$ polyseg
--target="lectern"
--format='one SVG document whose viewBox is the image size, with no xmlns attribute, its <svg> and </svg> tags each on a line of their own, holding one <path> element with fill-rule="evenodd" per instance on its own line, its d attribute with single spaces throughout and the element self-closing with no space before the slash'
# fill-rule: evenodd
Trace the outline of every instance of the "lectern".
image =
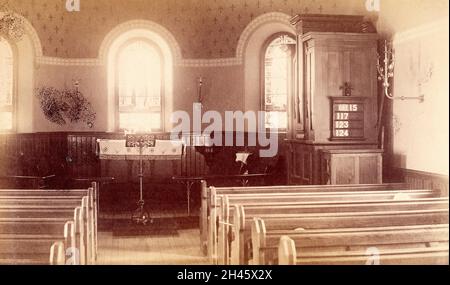
<svg viewBox="0 0 450 285">
<path fill-rule="evenodd" d="M 149 214 L 145 209 L 145 202 L 143 196 L 143 180 L 144 176 L 143 169 L 143 148 L 155 147 L 156 143 L 154 136 L 148 135 L 131 135 L 127 134 L 126 137 L 126 147 L 131 147 L 139 149 L 139 175 L 138 173 L 139 181 L 140 200 L 137 202 L 138 208 L 133 212 L 132 217 L 132 221 L 138 224 L 147 224 L 148 222 L 152 223 L 152 219 L 150 218 Z"/>
</svg>

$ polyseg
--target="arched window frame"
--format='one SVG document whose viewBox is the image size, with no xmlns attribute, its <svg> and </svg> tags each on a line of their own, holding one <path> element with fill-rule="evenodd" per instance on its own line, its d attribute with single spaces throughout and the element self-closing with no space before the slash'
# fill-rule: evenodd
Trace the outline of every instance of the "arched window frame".
<svg viewBox="0 0 450 285">
<path fill-rule="evenodd" d="M 280 32 L 272 35 L 266 40 L 261 50 L 260 63 L 261 61 L 261 76 L 260 74 L 261 82 L 260 88 L 261 92 L 261 110 L 266 112 L 266 88 L 265 90 L 266 82 L 266 63 L 265 65 L 266 59 L 267 50 L 274 40 L 282 36 L 287 36 L 296 42 L 295 35 L 288 32 Z M 291 52 L 291 59 L 288 64 L 289 64 L 289 72 L 290 76 L 288 78 L 289 82 L 288 83 L 289 88 L 288 93 L 286 97 L 286 107 L 285 111 L 287 115 L 285 128 L 279 128 L 276 130 L 280 133 L 285 133 L 288 131 L 290 122 L 290 114 L 291 112 L 289 104 L 289 97 L 292 97 L 295 89 L 295 67 L 294 63 L 296 51 L 296 45 L 293 44 L 290 48 Z"/>
<path fill-rule="evenodd" d="M 161 132 L 165 130 L 165 65 L 165 60 L 164 55 L 159 46 L 151 40 L 147 38 L 143 37 L 136 37 L 126 41 L 119 47 L 115 56 L 114 84 L 115 115 L 115 129 L 120 132 L 127 131 L 120 128 L 120 113 L 122 113 L 120 109 L 119 96 L 120 96 L 119 89 L 119 70 L 120 66 L 119 62 L 121 54 L 126 48 L 135 43 L 140 42 L 144 42 L 156 51 L 160 59 L 161 88 L 160 93 L 160 111 L 159 109 L 160 117 L 160 129 L 152 129 L 152 132 Z M 152 111 L 148 111 L 148 113 L 153 113 Z"/>
<path fill-rule="evenodd" d="M 17 131 L 17 81 L 18 75 L 17 50 L 16 46 L 12 42 L 5 38 L 0 37 L 0 41 L 6 42 L 11 51 L 12 59 L 12 97 L 11 106 L 0 106 L 0 112 L 12 112 L 12 125 L 10 129 L 0 129 L 0 133 L 13 133 Z"/>
</svg>

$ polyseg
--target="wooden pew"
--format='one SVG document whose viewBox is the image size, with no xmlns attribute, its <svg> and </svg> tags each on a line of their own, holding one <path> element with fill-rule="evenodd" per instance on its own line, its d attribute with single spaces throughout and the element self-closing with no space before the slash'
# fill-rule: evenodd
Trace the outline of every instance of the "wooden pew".
<svg viewBox="0 0 450 285">
<path fill-rule="evenodd" d="M 297 234 L 294 239 L 288 236 L 281 236 L 278 252 L 278 265 L 361 265 L 368 264 L 397 265 L 448 265 L 448 257 L 449 253 L 448 240 L 448 224 L 446 225 L 429 225 L 422 228 L 406 229 L 401 228 L 362 232 L 357 230 L 353 232 L 341 233 L 314 236 L 314 233 L 308 237 L 308 234 Z M 328 250 L 326 246 L 335 244 L 359 245 L 360 249 L 342 251 Z M 376 249 L 378 256 L 374 257 L 368 249 Z M 428 246 L 435 241 L 445 244 L 436 246 Z M 392 246 L 382 248 L 386 244 Z M 411 240 L 411 243 L 404 243 Z M 325 248 L 320 247 L 325 244 Z M 299 243 L 298 247 L 296 241 Z"/>
<path fill-rule="evenodd" d="M 255 219 L 252 225 L 252 265 L 262 265 L 277 264 L 277 255 L 279 247 L 279 241 L 282 236 L 288 236 L 294 241 L 297 246 L 297 251 L 303 254 L 316 253 L 319 251 L 330 251 L 339 252 L 360 251 L 372 247 L 377 247 L 378 250 L 407 248 L 431 246 L 435 247 L 442 246 L 448 246 L 448 224 L 422 225 L 403 226 L 371 227 L 344 228 L 288 230 L 277 230 L 267 231 L 263 219 Z"/>
<path fill-rule="evenodd" d="M 314 202 L 326 200 L 359 200 L 363 201 L 376 200 L 388 200 L 410 198 L 423 198 L 436 196 L 435 192 L 431 190 L 413 190 L 391 191 L 382 191 L 366 191 L 362 192 L 358 191 L 326 192 L 300 192 L 282 193 L 278 194 L 274 193 L 252 194 L 215 195 L 215 198 L 210 209 L 210 213 L 209 217 L 207 242 L 210 258 L 212 255 L 211 248 L 211 243 L 217 234 L 217 228 L 221 223 L 226 224 L 230 223 L 229 219 L 230 205 L 234 204 L 251 205 L 249 204 L 278 203 L 307 202 Z"/>
<path fill-rule="evenodd" d="M 39 217 L 33 217 L 33 212 L 30 213 L 32 217 L 26 217 L 12 218 L 4 217 L 0 219 L 0 246 L 1 250 L 0 259 L 0 263 L 27 263 L 27 259 L 21 258 L 21 256 L 32 256 L 37 254 L 42 256 L 35 256 L 35 262 L 42 264 L 48 263 L 48 256 L 50 247 L 55 241 L 64 241 L 65 246 L 65 250 L 77 243 L 85 245 L 88 241 L 83 233 L 83 227 L 76 229 L 70 232 L 66 230 L 67 225 L 71 219 L 81 220 L 86 224 L 85 218 L 81 213 L 85 212 L 87 208 L 77 207 L 79 210 L 77 215 L 74 208 L 62 214 L 54 214 L 50 217 L 45 218 Z M 86 264 L 86 260 L 83 253 L 79 253 L 82 259 L 79 264 Z M 43 260 L 42 255 L 46 256 L 47 258 Z M 29 229 L 30 224 L 35 226 Z M 86 248 L 83 245 L 82 249 Z"/>
<path fill-rule="evenodd" d="M 229 221 L 229 213 L 232 205 L 238 204 L 247 206 L 256 205 L 271 205 L 275 204 L 280 205 L 305 205 L 323 203 L 323 201 L 327 201 L 330 203 L 338 203 L 339 201 L 366 202 L 413 199 L 420 199 L 424 198 L 435 197 L 436 193 L 432 190 L 401 190 L 397 191 L 367 191 L 363 193 L 354 191 L 350 192 L 322 192 L 320 193 L 314 192 L 282 194 L 248 194 L 218 195 L 217 198 L 217 204 L 213 212 L 213 215 L 218 215 L 219 221 L 223 218 L 227 224 Z"/>
<path fill-rule="evenodd" d="M 52 232 L 58 231 L 62 231 L 62 230 L 67 222 L 67 218 L 63 217 L 53 217 L 51 218 L 47 218 L 25 219 L 12 219 L 8 218 L 6 219 L 0 218 L 0 234 L 37 234 L 42 233 L 43 229 L 47 229 Z"/>
<path fill-rule="evenodd" d="M 26 207 L 20 206 L 16 208 L 10 208 L 4 209 L 0 206 L 0 216 L 4 218 L 50 218 L 56 216 L 70 217 L 73 215 L 74 207 L 70 206 L 53 205 L 43 208 L 40 206 L 30 206 Z"/>
<path fill-rule="evenodd" d="M 74 218 L 75 223 L 72 221 L 66 222 L 65 225 L 55 228 L 53 223 L 50 228 L 44 223 L 50 219 L 42 220 L 33 217 L 32 222 L 38 222 L 41 224 L 39 233 L 35 232 L 31 233 L 25 228 L 28 224 L 30 219 L 11 220 L 7 220 L 8 223 L 15 224 L 14 229 L 19 229 L 18 233 L 9 234 L 5 233 L 0 234 L 0 264 L 49 264 L 49 250 L 50 248 L 50 264 L 61 264 L 61 260 L 66 260 L 66 256 L 69 251 L 75 253 L 76 251 L 76 259 L 70 264 L 82 265 L 89 264 L 87 246 L 89 242 L 87 239 L 88 235 L 85 232 L 87 206 L 82 206 L 75 209 L 71 215 L 60 217 L 60 219 L 68 220 Z M 63 256 L 61 256 L 61 242 L 63 245 Z M 6 219 L 2 219 L 3 229 Z M 58 247 L 57 252 L 54 244 L 55 242 Z M 55 258 L 55 250 L 59 255 Z M 51 261 L 56 258 L 57 262 Z M 25 224 L 20 223 L 27 220 Z"/>
<path fill-rule="evenodd" d="M 68 231 L 72 222 L 66 222 L 65 225 L 57 229 L 49 230 L 45 225 L 41 225 L 41 231 L 45 231 L 45 234 L 13 233 L 15 234 L 0 234 L 0 264 L 14 265 L 41 265 L 45 264 L 56 265 L 66 265 L 66 249 L 74 245 L 75 243 L 75 233 Z M 64 229 L 62 236 L 60 229 Z M 78 259 L 76 265 L 81 264 Z M 50 249 L 50 257 L 49 254 L 49 247 Z"/>
<path fill-rule="evenodd" d="M 33 203 L 39 200 L 47 200 L 47 202 L 43 201 L 43 204 L 55 202 L 56 203 L 63 199 L 63 200 L 80 198 L 84 196 L 88 196 L 89 211 L 86 215 L 90 223 L 90 229 L 88 232 L 92 241 L 91 244 L 93 254 L 92 257 L 95 263 L 97 256 L 97 231 L 98 227 L 97 223 L 98 215 L 98 190 L 97 183 L 93 182 L 92 184 L 92 188 L 87 190 L 42 190 L 30 189 L 26 190 L 8 189 L 0 189 L 0 199 L 3 199 L 7 203 L 11 204 L 19 200 L 26 200 L 26 202 L 18 202 L 23 204 L 29 203 L 27 204 Z"/>
<path fill-rule="evenodd" d="M 434 196 L 434 192 L 429 190 L 410 190 L 406 191 L 367 191 L 363 193 L 359 192 L 308 192 L 283 194 L 262 194 L 256 195 L 252 194 L 226 195 L 218 195 L 217 197 L 221 204 L 211 208 L 211 216 L 209 226 L 210 229 L 208 237 L 208 248 L 211 253 L 210 257 L 213 261 L 218 256 L 216 240 L 220 243 L 219 248 L 227 247 L 224 241 L 228 236 L 233 221 L 230 217 L 233 211 L 232 204 L 239 204 L 243 206 L 257 205 L 260 204 L 264 207 L 275 206 L 288 206 L 286 205 L 298 206 L 305 203 L 316 203 L 320 202 L 335 203 L 340 201 L 348 203 L 353 202 L 363 202 L 391 200 L 400 195 L 404 198 L 425 198 Z M 408 193 L 407 197 L 403 196 L 404 193 Z M 227 262 L 223 260 L 220 262 Z M 223 254 L 224 252 L 221 248 Z"/>
<path fill-rule="evenodd" d="M 27 189 L 21 190 L 23 189 L 0 189 L 0 197 L 22 197 L 26 196 L 28 198 L 53 197 L 58 200 L 58 196 L 62 198 L 81 197 L 85 196 L 89 194 L 89 190 L 85 189 L 75 190 L 60 190 L 54 189 L 56 190 Z"/>
<path fill-rule="evenodd" d="M 86 264 L 95 262 L 96 254 L 96 232 L 97 227 L 96 198 L 95 188 L 87 190 L 69 190 L 65 191 L 51 190 L 44 191 L 40 190 L 0 190 L 0 239 L 2 235 L 6 243 L 13 232 L 19 242 L 26 238 L 30 243 L 34 235 L 39 237 L 38 233 L 52 233 L 49 237 L 53 235 L 64 241 L 65 249 L 73 251 L 79 250 L 79 260 L 75 260 L 73 264 Z M 60 252 L 60 246 L 59 241 L 53 241 L 52 254 L 56 252 Z M 61 226 L 66 220 L 70 220 L 65 226 Z M 18 206 L 13 206 L 18 200 L 23 201 L 18 203 Z M 47 241 L 41 240 L 41 244 Z M 54 261 L 56 257 L 52 255 Z M 81 196 L 87 194 L 89 196 Z"/>
<path fill-rule="evenodd" d="M 4 176 L 0 175 L 0 185 L 4 186 L 8 185 L 9 186 L 14 185 L 14 188 L 18 188 L 16 186 L 29 188 L 34 189 L 43 189 L 48 187 L 50 181 L 55 179 L 57 175 L 39 176 Z M 4 184 L 6 181 L 6 185 Z"/>
<path fill-rule="evenodd" d="M 92 240 L 92 246 L 91 250 L 93 254 L 92 258 L 94 263 L 97 261 L 98 243 L 98 222 L 99 200 L 99 183 L 101 182 L 93 182 L 91 183 L 92 191 L 92 195 L 89 196 L 91 206 L 92 204 L 93 206 L 92 213 L 92 217 L 94 222 L 91 226 L 91 232 L 93 233 Z M 110 180 L 110 178 L 107 179 Z"/>
<path fill-rule="evenodd" d="M 399 189 L 408 189 L 408 184 L 403 183 L 381 184 L 355 185 L 317 185 L 311 186 L 307 185 L 297 186 L 276 186 L 254 187 L 223 187 L 219 188 L 211 187 L 207 187 L 206 181 L 201 181 L 201 200 L 200 225 L 201 247 L 204 253 L 211 256 L 211 252 L 207 253 L 208 245 L 208 237 L 211 208 L 216 206 L 216 195 L 235 194 L 259 194 L 282 193 L 317 192 L 333 192 L 358 190 L 359 191 L 385 191 Z"/>
<path fill-rule="evenodd" d="M 38 198 L 31 199 L 24 197 L 26 198 L 4 198 L 0 197 L 0 207 L 4 209 L 9 207 L 20 206 L 39 206 L 43 208 L 50 206 L 55 205 L 55 203 L 63 203 L 66 205 L 81 205 L 81 198 L 83 197 L 69 198 L 52 199 Z"/>
<path fill-rule="evenodd" d="M 255 195 L 251 194 L 227 195 L 217 195 L 217 199 L 221 204 L 211 208 L 211 216 L 209 225 L 208 248 L 210 251 L 210 258 L 217 254 L 214 243 L 217 238 L 219 227 L 224 227 L 223 234 L 227 231 L 228 225 L 233 222 L 229 218 L 232 211 L 230 205 L 235 204 L 250 205 L 255 204 L 264 204 L 268 205 L 301 202 L 314 203 L 322 201 L 350 201 L 391 200 L 399 195 L 404 196 L 405 191 L 393 191 L 389 192 L 383 191 L 375 191 L 371 192 L 364 192 L 364 194 L 357 192 L 334 192 L 306 193 L 272 194 L 265 194 Z M 429 190 L 412 190 L 408 192 L 407 198 L 426 198 L 434 195 L 434 192 Z M 219 242 L 222 240 L 219 237 Z M 221 246 L 226 246 L 222 244 Z"/>
<path fill-rule="evenodd" d="M 0 235 L 0 264 L 7 264 L 11 265 L 16 264 L 20 264 L 24 265 L 27 264 L 31 265 L 38 264 L 49 264 L 49 251 L 52 245 L 55 241 L 59 242 L 63 242 L 64 238 L 62 235 L 51 234 L 53 235 L 14 235 L 8 236 Z"/>
<path fill-rule="evenodd" d="M 448 199 L 436 199 L 436 201 L 427 201 L 421 202 L 417 199 L 412 203 L 408 201 L 397 201 L 393 203 L 388 201 L 384 206 L 381 202 L 377 204 L 341 205 L 344 207 L 350 207 L 355 211 L 340 211 L 339 207 L 333 208 L 325 209 L 320 205 L 323 212 L 317 212 L 314 208 L 311 212 L 309 208 L 299 207 L 272 206 L 269 208 L 250 208 L 246 210 L 240 205 L 236 206 L 233 215 L 233 226 L 228 228 L 222 227 L 219 235 L 218 250 L 217 248 L 219 262 L 224 263 L 228 262 L 226 256 L 231 256 L 231 264 L 245 264 L 247 260 L 245 252 L 249 247 L 244 245 L 250 241 L 252 236 L 251 227 L 254 218 L 265 218 L 271 229 L 322 228 L 330 228 L 347 226 L 351 227 L 364 226 L 365 221 L 357 218 L 362 217 L 367 218 L 367 223 L 371 223 L 377 226 L 389 225 L 388 223 L 394 221 L 393 219 L 385 220 L 381 217 L 389 217 L 389 215 L 397 215 L 405 220 L 397 220 L 398 225 L 407 225 L 440 223 L 448 221 L 448 203 Z M 223 228 L 229 231 L 224 233 Z"/>
<path fill-rule="evenodd" d="M 73 218 L 73 214 L 66 216 L 60 216 L 57 218 L 31 218 L 2 218 L 0 221 L 0 264 L 49 264 L 49 251 L 53 243 L 63 242 L 63 257 L 59 256 L 57 260 L 65 259 L 65 255 L 66 249 L 72 246 L 76 243 L 76 238 L 75 231 L 69 231 L 68 229 L 71 223 L 69 219 Z M 54 253 L 51 252 L 50 254 L 55 259 Z M 57 253 L 60 253 L 60 249 L 58 249 Z"/>
<path fill-rule="evenodd" d="M 4 201 L 4 204 L 8 204 L 17 205 L 39 203 L 39 205 L 43 205 L 55 203 L 58 203 L 62 200 L 72 199 L 76 200 L 85 196 L 88 196 L 90 209 L 87 215 L 89 220 L 91 220 L 89 233 L 92 233 L 90 239 L 92 240 L 91 245 L 91 249 L 93 262 L 97 261 L 98 227 L 97 221 L 98 219 L 98 199 L 99 195 L 98 190 L 98 184 L 94 182 L 92 184 L 92 188 L 87 190 L 39 190 L 31 189 L 27 190 L 5 189 L 0 189 L 0 206 Z"/>
</svg>

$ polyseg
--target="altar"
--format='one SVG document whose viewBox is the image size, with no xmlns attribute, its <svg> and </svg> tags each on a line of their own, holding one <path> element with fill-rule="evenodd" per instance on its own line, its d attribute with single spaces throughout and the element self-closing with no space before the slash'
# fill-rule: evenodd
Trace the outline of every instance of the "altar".
<svg viewBox="0 0 450 285">
<path fill-rule="evenodd" d="M 140 151 L 142 151 L 142 160 L 148 165 L 144 166 L 147 177 L 155 176 L 155 168 L 156 162 L 164 165 L 158 169 L 162 169 L 172 168 L 165 176 L 169 177 L 174 173 L 179 173 L 179 164 L 185 152 L 185 146 L 182 141 L 177 141 L 150 139 L 151 144 L 145 146 L 141 149 L 137 146 L 127 146 L 127 140 L 123 139 L 98 139 L 98 156 L 101 161 L 101 172 L 102 176 L 109 176 L 116 177 L 118 181 L 124 178 L 137 177 L 136 171 L 138 170 L 135 162 L 140 161 Z M 124 170 L 123 162 L 126 165 Z M 170 163 L 172 164 L 170 168 Z"/>
<path fill-rule="evenodd" d="M 98 139 L 99 147 L 99 158 L 102 160 L 140 160 L 140 152 L 139 147 L 136 146 L 132 147 L 127 145 L 127 140 L 112 140 Z M 142 158 L 145 160 L 180 160 L 183 154 L 184 145 L 182 141 L 154 140 L 154 143 L 150 142 L 148 146 L 144 146 L 142 150 Z"/>
<path fill-rule="evenodd" d="M 97 140 L 99 152 L 98 153 L 99 159 L 102 160 L 101 167 L 102 175 L 106 175 L 111 176 L 111 161 L 127 161 L 127 177 L 139 177 L 139 194 L 138 208 L 133 215 L 132 218 L 135 222 L 145 224 L 151 220 L 150 216 L 144 208 L 143 187 L 144 189 L 144 176 L 150 177 L 154 176 L 155 161 L 172 161 L 172 171 L 176 173 L 177 169 L 176 162 L 181 160 L 184 153 L 184 145 L 182 141 L 164 140 L 158 140 L 152 135 L 141 134 L 139 135 L 127 135 L 126 140 L 102 139 Z M 138 160 L 138 173 L 133 176 L 133 164 Z M 144 161 L 148 161 L 150 165 L 144 172 Z"/>
</svg>

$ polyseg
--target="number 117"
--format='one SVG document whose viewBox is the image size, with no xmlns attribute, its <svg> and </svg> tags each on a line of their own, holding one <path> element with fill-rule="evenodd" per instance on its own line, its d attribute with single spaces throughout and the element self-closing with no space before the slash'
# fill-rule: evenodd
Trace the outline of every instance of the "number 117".
<svg viewBox="0 0 450 285">
<path fill-rule="evenodd" d="M 336 113 L 336 119 L 339 120 L 348 120 L 349 116 L 349 113 Z"/>
</svg>

